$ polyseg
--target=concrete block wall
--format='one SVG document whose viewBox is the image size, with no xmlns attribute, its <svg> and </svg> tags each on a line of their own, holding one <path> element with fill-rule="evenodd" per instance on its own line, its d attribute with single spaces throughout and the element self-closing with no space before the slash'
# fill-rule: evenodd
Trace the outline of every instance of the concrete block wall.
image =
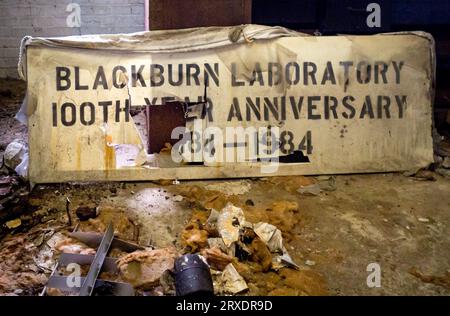
<svg viewBox="0 0 450 316">
<path fill-rule="evenodd" d="M 145 0 L 0 0 L 0 78 L 18 78 L 17 66 L 20 42 L 24 35 L 49 37 L 47 36 L 60 36 L 94 34 L 105 34 L 139 32 L 145 30 Z M 81 22 L 80 27 L 68 27 L 66 21 L 71 12 L 66 12 L 66 8 L 71 3 L 79 4 Z"/>
</svg>

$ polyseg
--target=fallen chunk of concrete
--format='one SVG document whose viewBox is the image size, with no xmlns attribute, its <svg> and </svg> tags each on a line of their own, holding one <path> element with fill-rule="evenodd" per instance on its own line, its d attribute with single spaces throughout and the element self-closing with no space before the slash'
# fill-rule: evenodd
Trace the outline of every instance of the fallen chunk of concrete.
<svg viewBox="0 0 450 316">
<path fill-rule="evenodd" d="M 117 260 L 117 264 L 120 271 L 120 274 L 123 280 L 133 285 L 133 287 L 144 290 L 148 290 L 160 283 L 160 279 L 166 270 L 172 270 L 174 266 L 175 260 L 178 254 L 174 247 L 160 249 L 136 251 L 122 257 Z"/>
<path fill-rule="evenodd" d="M 201 253 L 208 263 L 213 269 L 223 271 L 228 264 L 232 262 L 233 258 L 230 256 L 221 251 L 218 247 L 214 247 L 209 249 L 204 249 Z"/>
</svg>

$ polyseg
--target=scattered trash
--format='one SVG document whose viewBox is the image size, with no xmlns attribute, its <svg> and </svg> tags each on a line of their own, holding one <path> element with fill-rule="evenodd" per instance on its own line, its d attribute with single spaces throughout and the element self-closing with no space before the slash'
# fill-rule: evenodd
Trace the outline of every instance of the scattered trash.
<svg viewBox="0 0 450 316">
<path fill-rule="evenodd" d="M 229 263 L 226 267 L 222 273 L 218 283 L 219 292 L 222 293 L 237 294 L 242 292 L 248 290 L 247 284 L 241 275 L 236 270 L 232 263 Z"/>
<path fill-rule="evenodd" d="M 235 244 L 233 244 L 229 247 L 226 247 L 224 243 L 222 238 L 208 238 L 207 243 L 208 241 L 208 247 L 211 248 L 217 247 L 218 248 L 223 252 L 233 257 L 235 256 Z"/>
<path fill-rule="evenodd" d="M 307 260 L 306 259 L 305 264 L 309 266 L 313 266 L 317 263 L 315 261 L 311 260 Z"/>
<path fill-rule="evenodd" d="M 427 223 L 431 221 L 427 218 L 419 217 L 418 220 L 420 222 Z"/>
<path fill-rule="evenodd" d="M 283 249 L 283 255 L 276 257 L 275 260 L 277 263 L 278 269 L 281 267 L 288 267 L 294 269 L 299 270 L 300 268 L 292 259 L 284 247 Z"/>
<path fill-rule="evenodd" d="M 209 267 L 201 256 L 193 254 L 187 254 L 178 258 L 175 262 L 175 284 L 177 296 L 202 296 L 213 295 L 214 291 L 212 279 Z"/>
<path fill-rule="evenodd" d="M 4 162 L 7 167 L 13 170 L 17 169 L 16 168 L 22 161 L 27 152 L 27 148 L 26 144 L 22 141 L 17 139 L 10 143 L 9 143 L 5 150 L 3 158 L 4 158 Z"/>
<path fill-rule="evenodd" d="M 215 246 L 224 253 L 234 256 L 241 260 L 248 259 L 259 264 L 263 272 L 267 271 L 271 268 L 278 269 L 284 266 L 298 269 L 299 267 L 293 261 L 283 245 L 282 232 L 275 226 L 268 223 L 260 222 L 254 225 L 246 221 L 242 210 L 229 203 L 220 213 L 217 225 L 223 244 L 215 238 L 208 239 L 208 243 L 211 248 Z M 283 201 L 273 204 L 272 211 L 279 212 L 285 212 L 289 210 L 298 210 L 298 205 L 294 202 Z M 231 251 L 232 246 L 236 246 Z M 271 265 L 275 262 L 275 266 Z"/>
<path fill-rule="evenodd" d="M 88 219 L 97 217 L 99 213 L 99 208 L 97 207 L 81 206 L 76 209 L 76 214 L 80 221 L 87 221 Z"/>
<path fill-rule="evenodd" d="M 258 236 L 268 247 L 271 252 L 276 253 L 282 253 L 283 249 L 282 236 L 281 231 L 273 225 L 266 223 L 260 222 L 254 225 L 254 231 Z"/>
<path fill-rule="evenodd" d="M 223 240 L 226 247 L 230 247 L 232 243 L 239 240 L 239 233 L 241 224 L 245 221 L 243 210 L 239 208 L 234 206 L 230 202 L 220 213 L 217 220 L 217 226 L 219 233 Z"/>
<path fill-rule="evenodd" d="M 253 230 L 248 229 L 245 238 L 251 236 L 252 241 L 251 242 L 247 249 L 249 251 L 250 257 L 249 255 L 250 260 L 257 263 L 261 266 L 261 270 L 264 272 L 268 271 L 271 267 L 273 261 L 271 252 L 266 243 L 259 238 Z M 253 232 L 253 236 L 251 235 Z M 239 245 L 242 246 L 242 244 Z"/>
<path fill-rule="evenodd" d="M 122 257 L 117 260 L 117 265 L 120 271 L 120 274 L 123 280 L 132 284 L 134 288 L 145 290 L 150 289 L 156 285 L 158 285 L 161 277 L 166 270 L 173 270 L 175 259 L 178 255 L 176 249 L 172 247 L 159 249 L 135 251 Z"/>
</svg>

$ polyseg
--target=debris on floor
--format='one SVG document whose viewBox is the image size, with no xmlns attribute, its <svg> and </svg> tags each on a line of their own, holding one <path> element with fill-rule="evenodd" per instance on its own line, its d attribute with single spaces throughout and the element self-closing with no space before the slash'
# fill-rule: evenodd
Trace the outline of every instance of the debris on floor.
<svg viewBox="0 0 450 316">
<path fill-rule="evenodd" d="M 13 179 L 3 181 L 13 188 L 4 203 L 9 211 L 0 213 L 2 229 L 6 235 L 0 246 L 0 255 L 16 259 L 1 261 L 0 270 L 6 271 L 0 277 L 0 293 L 11 295 L 38 295 L 46 285 L 60 286 L 68 272 L 62 264 L 53 277 L 54 265 L 69 258 L 93 258 L 110 221 L 114 221 L 115 233 L 105 264 L 92 295 L 119 295 L 127 293 L 138 295 L 177 295 L 175 261 L 187 254 L 197 255 L 208 267 L 215 294 L 234 295 L 326 295 L 330 292 L 323 259 L 328 255 L 337 259 L 333 264 L 339 267 L 342 260 L 342 250 L 313 248 L 310 241 L 318 238 L 319 231 L 310 228 L 306 233 L 302 228 L 311 226 L 311 215 L 304 217 L 304 208 L 319 201 L 298 194 L 297 189 L 302 185 L 318 184 L 322 195 L 341 193 L 335 189 L 338 180 L 333 177 L 286 178 L 286 186 L 279 176 L 276 198 L 265 199 L 252 191 L 257 190 L 265 195 L 271 180 L 251 181 L 252 192 L 234 195 L 229 195 L 197 185 L 185 183 L 177 185 L 157 186 L 151 191 L 143 191 L 136 185 L 105 184 L 103 189 L 95 191 L 88 186 L 71 185 L 37 187 L 31 194 L 24 190 L 22 195 L 17 193 L 24 188 Z M 402 218 L 390 218 L 389 213 L 382 213 L 389 220 L 384 225 L 402 223 L 410 227 L 409 234 L 422 229 L 443 229 L 432 214 L 417 212 L 407 221 Z M 167 242 L 155 246 L 152 239 L 143 238 L 151 235 L 148 225 L 157 218 L 152 212 L 168 212 L 174 207 L 180 210 L 175 220 L 170 217 L 157 227 L 158 233 L 167 229 Z M 445 278 L 422 276 L 416 278 L 445 289 Z M 68 295 L 66 290 L 48 287 L 45 295 Z M 72 226 L 67 226 L 66 197 L 71 201 L 69 212 L 73 220 Z M 90 262 L 81 266 L 82 275 L 87 275 Z M 384 202 L 378 202 L 376 211 L 383 212 Z M 11 241 L 18 241 L 17 251 L 11 247 Z M 405 181 L 426 185 L 434 182 Z M 367 228 L 368 222 L 352 224 Z M 138 218 L 128 207 L 141 212 Z M 130 204 L 115 204 L 122 198 Z M 346 189 L 355 181 L 348 178 Z M 174 220 L 181 225 L 175 230 Z M 24 264 L 18 267 L 19 256 Z M 36 198 L 36 192 L 41 193 L 42 198 Z"/>
<path fill-rule="evenodd" d="M 320 176 L 316 177 L 316 182 L 312 184 L 304 185 L 300 186 L 297 190 L 298 193 L 306 195 L 311 195 L 316 196 L 320 194 L 321 192 L 326 191 L 335 191 L 336 189 L 336 181 L 334 176 Z"/>
<path fill-rule="evenodd" d="M 247 180 L 238 180 L 234 181 L 224 181 L 212 183 L 205 186 L 206 189 L 209 190 L 218 191 L 226 195 L 241 195 L 246 193 L 250 191 L 251 187 L 251 181 Z"/>
<path fill-rule="evenodd" d="M 229 263 L 225 268 L 216 283 L 216 288 L 217 286 L 219 294 L 237 294 L 242 292 L 248 290 L 247 284 L 241 275 L 237 272 L 232 263 Z"/>
<path fill-rule="evenodd" d="M 300 267 L 292 260 L 283 244 L 282 232 L 275 226 L 269 223 L 259 222 L 254 224 L 245 220 L 244 210 L 229 203 L 221 211 L 211 210 L 206 220 L 204 224 L 217 229 L 216 231 L 210 230 L 201 230 L 206 234 L 202 239 L 207 239 L 208 245 L 197 243 L 195 249 L 199 250 L 212 269 L 213 278 L 217 287 L 215 291 L 219 293 L 237 294 L 248 290 L 248 286 L 233 264 L 246 265 L 255 272 L 264 273 L 271 271 L 278 271 L 284 267 L 296 269 Z M 298 204 L 291 202 L 276 202 L 272 207 L 272 212 L 287 212 L 291 210 L 298 210 Z M 192 221 L 183 233 L 194 236 L 198 235 L 198 228 L 192 228 Z M 223 272 L 215 274 L 214 270 Z M 188 238 L 184 235 L 183 238 Z"/>
<path fill-rule="evenodd" d="M 87 221 L 88 219 L 97 217 L 97 216 L 99 212 L 99 208 L 97 207 L 81 206 L 76 209 L 76 214 L 80 221 Z"/>
<path fill-rule="evenodd" d="M 445 275 L 441 276 L 429 275 L 423 274 L 418 268 L 414 267 L 407 271 L 412 275 L 421 280 L 422 282 L 434 284 L 443 287 L 447 289 L 450 289 L 450 270 L 446 271 Z"/>
<path fill-rule="evenodd" d="M 120 274 L 123 280 L 132 284 L 135 288 L 143 290 L 149 290 L 160 284 L 160 279 L 166 270 L 173 270 L 175 260 L 178 255 L 177 250 L 172 247 L 170 248 L 147 250 L 142 250 L 133 252 L 122 257 L 117 260 L 117 264 L 120 271 Z"/>
</svg>

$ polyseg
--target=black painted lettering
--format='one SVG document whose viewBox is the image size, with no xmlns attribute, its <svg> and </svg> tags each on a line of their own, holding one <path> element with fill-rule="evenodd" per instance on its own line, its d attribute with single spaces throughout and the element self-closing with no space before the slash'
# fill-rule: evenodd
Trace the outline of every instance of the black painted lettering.
<svg viewBox="0 0 450 316">
<path fill-rule="evenodd" d="M 386 96 L 378 96 L 377 99 L 377 115 L 379 119 L 383 118 L 383 111 L 384 109 L 384 114 L 386 118 L 391 118 L 390 111 L 390 97 Z"/>
<path fill-rule="evenodd" d="M 108 121 L 108 107 L 112 105 L 112 101 L 99 101 L 98 104 L 99 106 L 103 107 L 103 120 L 106 124 Z"/>
<path fill-rule="evenodd" d="M 118 89 L 121 89 L 125 87 L 126 85 L 126 80 L 123 80 L 124 76 L 126 79 L 126 76 L 127 72 L 125 67 L 119 65 L 114 67 L 112 72 L 113 86 Z M 120 74 L 117 73 L 120 71 Z M 118 81 L 119 79 L 120 81 L 120 82 Z"/>
<path fill-rule="evenodd" d="M 319 96 L 308 96 L 308 119 L 315 120 L 317 120 L 321 118 L 321 115 L 319 114 L 314 114 L 313 111 L 317 110 L 317 104 L 313 103 L 316 101 L 320 101 L 321 97 Z"/>
<path fill-rule="evenodd" d="M 300 71 L 298 63 L 294 62 L 290 62 L 286 65 L 285 70 L 285 77 L 286 83 L 288 83 L 290 85 L 297 85 L 300 79 Z"/>
<path fill-rule="evenodd" d="M 199 76 L 200 72 L 200 69 L 198 65 L 196 64 L 186 64 L 186 78 L 187 82 L 186 83 L 189 87 L 191 84 L 191 80 L 192 78 L 195 83 L 195 85 L 199 86 L 200 84 Z"/>
<path fill-rule="evenodd" d="M 369 116 L 372 120 L 374 117 L 373 109 L 372 104 L 370 97 L 371 96 L 366 96 L 365 99 L 365 101 L 361 110 L 360 117 L 360 119 L 363 119 L 365 115 L 369 115 Z"/>
<path fill-rule="evenodd" d="M 89 126 L 87 125 L 92 125 L 95 121 L 95 105 L 90 102 L 85 102 L 81 104 L 80 109 L 80 122 L 84 125 Z M 86 108 L 89 108 L 89 120 L 86 119 L 87 114 L 86 113 Z"/>
<path fill-rule="evenodd" d="M 278 104 L 278 100 L 275 96 L 275 98 L 273 98 L 273 103 L 268 97 L 264 97 L 264 120 L 269 121 L 269 110 L 270 112 L 276 120 L 279 120 L 279 113 Z"/>
<path fill-rule="evenodd" d="M 355 117 L 356 111 L 354 107 L 350 102 L 352 102 L 356 99 L 353 96 L 349 95 L 348 95 L 343 98 L 343 106 L 349 111 L 350 111 L 349 113 L 345 112 L 342 112 L 342 116 L 347 119 L 352 119 Z"/>
<path fill-rule="evenodd" d="M 388 69 L 388 64 L 385 64 L 387 63 L 381 61 L 377 61 L 376 63 L 375 61 L 374 72 L 374 80 L 375 84 L 378 84 L 379 82 L 379 76 L 381 76 L 382 80 L 383 83 L 386 84 L 388 83 L 386 75 L 386 73 Z"/>
<path fill-rule="evenodd" d="M 178 64 L 178 70 L 176 71 L 178 74 L 178 78 L 175 82 L 174 77 L 174 72 L 175 72 L 172 64 L 168 64 L 168 81 L 170 85 L 175 86 L 179 86 L 182 84 L 183 80 L 183 64 Z"/>
<path fill-rule="evenodd" d="M 303 69 L 304 85 L 308 85 L 309 83 L 309 79 L 307 78 L 311 78 L 311 81 L 313 85 L 316 85 L 317 84 L 316 77 L 317 67 L 315 63 L 309 62 L 304 62 L 303 65 Z M 308 68 L 312 68 L 310 69 L 308 71 Z"/>
<path fill-rule="evenodd" d="M 219 86 L 219 65 L 218 63 L 214 63 L 214 69 L 212 69 L 210 64 L 206 63 L 204 64 L 205 70 L 206 85 L 209 87 L 210 86 L 209 79 L 212 78 L 216 86 Z"/>
<path fill-rule="evenodd" d="M 330 110 L 333 114 L 333 118 L 335 119 L 339 118 L 338 117 L 336 109 L 338 104 L 338 101 L 336 97 L 332 96 L 325 96 L 324 99 L 324 117 L 325 119 L 329 119 L 330 117 Z"/>
<path fill-rule="evenodd" d="M 299 119 L 300 117 L 302 107 L 303 103 L 304 97 L 302 96 L 300 96 L 297 102 L 294 96 L 290 96 L 289 98 L 291 106 L 294 116 L 295 119 Z"/>
<path fill-rule="evenodd" d="M 163 77 L 164 70 L 163 66 L 158 64 L 152 64 L 150 67 L 150 86 L 153 87 L 158 87 L 163 85 L 164 83 L 164 75 Z"/>
<path fill-rule="evenodd" d="M 80 84 L 80 71 L 79 67 L 75 66 L 74 68 L 75 78 L 75 90 L 88 90 L 88 85 L 84 85 Z"/>
<path fill-rule="evenodd" d="M 362 61 L 357 64 L 357 69 L 356 71 L 357 75 L 357 79 L 358 83 L 362 84 L 366 84 L 370 82 L 371 76 L 371 65 L 369 64 L 365 61 Z"/>
<path fill-rule="evenodd" d="M 127 99 L 125 101 L 125 122 L 129 122 L 130 120 L 130 101 L 131 100 Z"/>
<path fill-rule="evenodd" d="M 57 91 L 61 91 L 69 89 L 71 85 L 70 76 L 71 72 L 69 68 L 65 67 L 56 67 L 56 87 Z M 62 83 L 65 82 L 65 84 Z"/>
<path fill-rule="evenodd" d="M 99 66 L 98 69 L 94 83 L 93 88 L 95 90 L 97 89 L 98 85 L 102 85 L 103 89 L 106 89 L 107 91 L 108 87 L 106 77 L 105 75 L 103 66 Z"/>
<path fill-rule="evenodd" d="M 396 78 L 396 83 L 399 84 L 400 84 L 400 72 L 404 64 L 404 61 L 400 61 L 397 65 L 397 63 L 396 61 L 392 61 L 392 63 L 394 67 Z"/>
<path fill-rule="evenodd" d="M 253 113 L 256 119 L 259 121 L 261 120 L 260 105 L 260 98 L 258 97 L 255 98 L 255 102 L 253 102 L 252 98 L 248 97 L 246 97 L 246 119 L 247 121 L 251 121 L 252 120 L 252 116 L 251 113 Z"/>
<path fill-rule="evenodd" d="M 399 115 L 398 116 L 399 118 L 403 118 L 404 114 L 404 110 L 406 109 L 407 101 L 407 97 L 406 95 L 400 96 L 396 95 L 395 97 L 397 106 L 398 106 Z"/>
<path fill-rule="evenodd" d="M 136 66 L 134 65 L 131 66 L 132 83 L 132 87 L 136 87 L 137 85 L 138 80 L 141 87 L 146 87 L 145 81 L 142 75 L 142 71 L 143 71 L 145 65 L 141 65 L 137 71 L 136 70 Z"/>
<path fill-rule="evenodd" d="M 255 82 L 258 82 L 260 86 L 264 86 L 264 82 L 261 67 L 259 62 L 256 62 L 252 73 L 252 77 L 250 80 L 250 86 L 253 86 Z"/>
<path fill-rule="evenodd" d="M 57 105 L 56 103 L 52 103 L 52 116 L 53 126 L 56 127 L 57 125 Z"/>
<path fill-rule="evenodd" d="M 271 86 L 278 85 L 280 84 L 282 80 L 281 73 L 282 73 L 281 69 L 281 65 L 278 63 L 269 62 L 268 67 L 268 85 Z"/>
<path fill-rule="evenodd" d="M 235 96 L 233 99 L 233 103 L 231 104 L 227 121 L 230 121 L 234 118 L 232 117 L 236 117 L 238 121 L 242 121 L 242 117 L 238 100 Z"/>
<path fill-rule="evenodd" d="M 321 84 L 323 85 L 326 84 L 327 81 L 330 81 L 334 86 L 336 83 L 336 81 L 334 71 L 332 65 L 333 64 L 329 61 L 328 60 L 327 64 L 326 68 L 325 68 Z"/>
<path fill-rule="evenodd" d="M 237 65 L 234 63 L 232 63 L 231 66 L 231 82 L 233 87 L 238 86 L 243 86 L 246 84 L 242 81 L 238 81 L 237 78 Z"/>
<path fill-rule="evenodd" d="M 64 126 L 71 126 L 75 124 L 76 120 L 76 107 L 73 103 L 67 102 L 61 106 L 61 121 Z M 70 114 L 68 114 L 67 110 L 69 110 Z M 70 116 L 70 120 L 69 121 L 68 116 Z"/>
</svg>

